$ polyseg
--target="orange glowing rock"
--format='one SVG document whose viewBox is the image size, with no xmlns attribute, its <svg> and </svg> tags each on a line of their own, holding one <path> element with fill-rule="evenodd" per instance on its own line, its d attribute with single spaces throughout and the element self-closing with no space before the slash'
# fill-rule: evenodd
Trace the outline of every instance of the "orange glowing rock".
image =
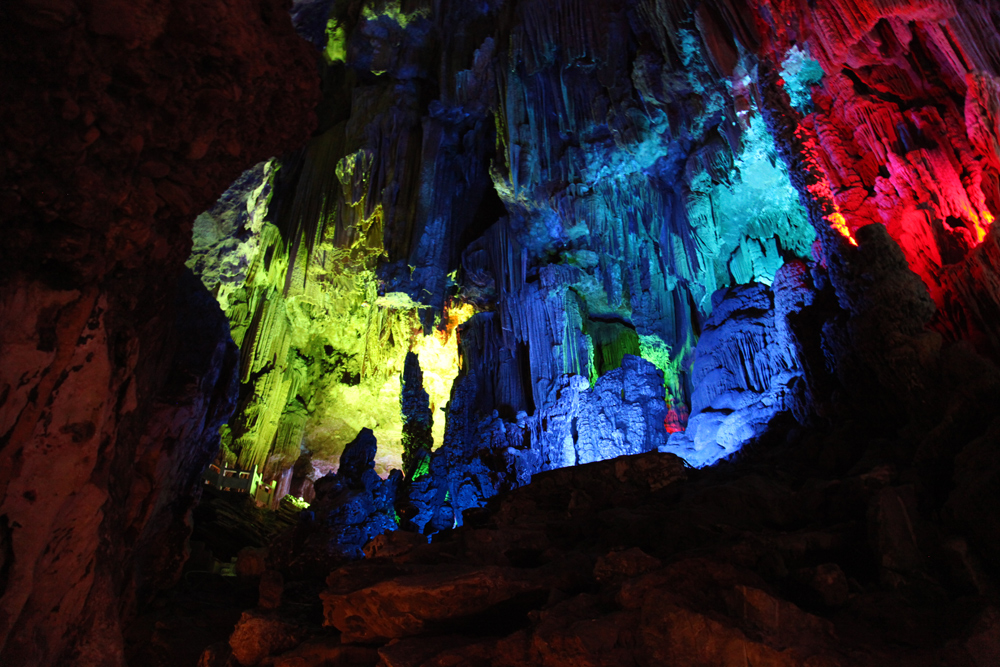
<svg viewBox="0 0 1000 667">
<path fill-rule="evenodd" d="M 830 227 L 845 237 L 852 245 L 857 246 L 857 242 L 853 237 L 847 225 L 846 220 L 837 207 L 834 213 L 826 216 L 826 220 L 830 223 Z"/>
</svg>

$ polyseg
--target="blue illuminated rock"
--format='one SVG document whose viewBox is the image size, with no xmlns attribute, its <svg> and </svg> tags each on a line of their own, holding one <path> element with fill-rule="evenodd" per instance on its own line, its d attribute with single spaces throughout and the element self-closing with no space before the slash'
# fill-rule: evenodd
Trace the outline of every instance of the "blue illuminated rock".
<svg viewBox="0 0 1000 667">
<path fill-rule="evenodd" d="M 484 506 L 487 500 L 500 492 L 525 485 L 536 472 L 654 451 L 665 443 L 664 420 L 666 416 L 662 373 L 651 363 L 640 357 L 625 354 L 621 366 L 600 377 L 592 388 L 583 376 L 567 375 L 552 389 L 532 415 L 520 411 L 513 422 L 504 419 L 497 413 L 478 421 L 464 421 L 474 414 L 460 388 L 452 402 L 448 431 L 444 447 L 434 453 L 427 475 L 415 480 L 409 491 L 409 509 L 414 527 L 423 532 L 431 532 L 463 525 L 463 511 Z"/>
<path fill-rule="evenodd" d="M 278 538 L 272 546 L 271 559 L 280 567 L 289 572 L 319 576 L 334 566 L 345 561 L 363 558 L 363 546 L 375 536 L 397 529 L 394 506 L 402 474 L 395 470 L 383 481 L 374 470 L 377 443 L 371 429 L 363 429 L 342 454 L 338 471 L 315 481 L 316 500 L 300 516 L 300 522 L 296 527 Z"/>
<path fill-rule="evenodd" d="M 783 411 L 789 411 L 800 399 L 796 392 L 801 390 L 801 368 L 785 323 L 779 328 L 772 290 L 760 283 L 737 286 L 713 295 L 714 309 L 706 323 L 694 355 L 692 411 L 685 431 L 671 435 L 668 442 L 661 450 L 677 454 L 694 466 L 708 465 L 737 451 L 747 442 L 761 434 L 773 417 Z M 780 302 L 788 309 L 787 299 Z"/>
</svg>

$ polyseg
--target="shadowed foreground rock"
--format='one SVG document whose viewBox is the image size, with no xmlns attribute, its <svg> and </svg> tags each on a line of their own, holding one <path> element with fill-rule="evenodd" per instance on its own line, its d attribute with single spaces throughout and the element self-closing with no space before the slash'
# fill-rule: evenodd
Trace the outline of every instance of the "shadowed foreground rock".
<svg viewBox="0 0 1000 667">
<path fill-rule="evenodd" d="M 234 409 L 237 354 L 225 319 L 211 295 L 193 277 L 182 278 L 195 214 L 209 205 L 249 165 L 304 142 L 312 130 L 318 83 L 309 47 L 296 37 L 280 0 L 125 2 L 118 0 L 50 0 L 0 4 L 0 295 L 0 664 L 28 667 L 123 667 L 122 632 L 137 609 L 159 589 L 176 583 L 190 529 L 188 513 L 200 493 L 202 471 L 218 449 L 218 430 Z"/>
<path fill-rule="evenodd" d="M 983 667 L 996 664 L 999 611 L 992 572 L 980 558 L 988 543 L 947 533 L 955 524 L 930 506 L 948 501 L 969 511 L 964 490 L 956 490 L 951 501 L 933 500 L 915 469 L 886 461 L 885 442 L 849 426 L 827 434 L 786 431 L 774 424 L 775 440 L 760 443 L 740 460 L 701 470 L 690 469 L 675 455 L 655 452 L 540 473 L 528 485 L 498 496 L 485 509 L 467 513 L 464 527 L 439 533 L 430 544 L 417 534 L 398 531 L 380 535 L 365 547 L 366 559 L 341 566 L 327 577 L 321 628 L 318 617 L 304 624 L 293 606 L 249 611 L 231 640 L 235 655 L 251 656 L 245 665 L 408 667 L 562 665 L 726 667 L 849 667 L 916 666 Z M 261 648 L 274 633 L 249 631 L 260 617 L 305 639 L 291 652 L 272 642 L 265 658 Z M 969 443 L 970 456 L 985 441 L 998 444 L 993 430 Z M 846 458 L 854 445 L 851 463 L 830 460 L 831 449 Z"/>
<path fill-rule="evenodd" d="M 341 454 L 339 470 L 315 481 L 316 499 L 307 511 L 300 514 L 298 525 L 277 538 L 271 548 L 271 559 L 277 567 L 293 573 L 321 578 L 332 568 L 346 561 L 361 558 L 363 554 L 362 548 L 374 537 L 388 531 L 396 530 L 393 505 L 402 474 L 394 470 L 385 481 L 374 472 L 377 442 L 371 430 L 365 427 Z"/>
</svg>

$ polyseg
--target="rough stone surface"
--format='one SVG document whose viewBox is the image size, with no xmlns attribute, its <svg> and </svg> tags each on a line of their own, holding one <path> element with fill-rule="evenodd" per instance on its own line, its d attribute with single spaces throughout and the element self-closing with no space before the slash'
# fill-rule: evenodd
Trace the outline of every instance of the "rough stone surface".
<svg viewBox="0 0 1000 667">
<path fill-rule="evenodd" d="M 809 89 L 809 104 L 804 115 L 792 110 L 781 123 L 797 134 L 798 154 L 791 159 L 809 173 L 799 189 L 820 208 L 806 202 L 814 225 L 842 230 L 832 235 L 821 234 L 824 250 L 834 266 L 851 249 L 836 247 L 870 223 L 882 225 L 901 247 L 909 266 L 922 278 L 940 310 L 934 327 L 949 338 L 963 337 L 976 340 L 982 350 L 994 350 L 996 298 L 994 273 L 982 260 L 996 253 L 996 239 L 989 229 L 998 211 L 996 132 L 996 84 L 998 69 L 990 36 L 997 31 L 993 2 L 830 2 L 795 10 L 783 0 L 757 2 L 758 51 L 766 62 L 783 63 L 793 44 L 805 45 L 823 74 Z M 763 85 L 765 97 L 779 92 Z"/>
<path fill-rule="evenodd" d="M 996 662 L 999 359 L 1000 165 L 1000 9 L 995 1 L 551 0 L 295 2 L 292 22 L 321 54 L 295 40 L 282 6 L 270 0 L 223 3 L 32 0 L 1 8 L 0 210 L 5 242 L 0 258 L 0 661 L 33 665 L 121 665 L 122 618 L 176 576 L 197 476 L 232 401 L 232 351 L 219 315 L 179 272 L 194 219 L 238 172 L 285 149 L 298 149 L 247 173 L 196 225 L 194 266 L 223 303 L 240 351 L 240 401 L 222 454 L 306 494 L 312 485 L 317 507 L 268 552 L 285 581 L 278 609 L 253 611 L 235 641 L 249 660 L 349 660 L 334 632 L 309 625 L 325 577 L 331 617 L 366 661 L 404 664 L 977 665 Z M 383 482 L 404 451 L 402 402 L 444 445 Z M 171 656 L 170 636 L 216 641 L 166 607 L 145 655 Z M 262 521 L 226 532 L 232 551 L 267 538 Z M 325 92 L 314 137 L 308 114 L 317 65 Z M 660 451 L 667 431 L 692 464 L 729 457 L 702 471 Z M 413 536 L 367 539 L 395 526 L 394 508 Z M 282 624 L 284 631 L 247 630 L 254 618 Z M 221 650 L 206 659 L 236 663 Z"/>
<path fill-rule="evenodd" d="M 794 345 L 778 322 L 785 319 L 786 313 L 777 314 L 774 302 L 776 297 L 767 286 L 759 284 L 738 286 L 713 295 L 714 309 L 706 323 L 695 351 L 692 373 L 695 390 L 692 396 L 691 415 L 684 431 L 673 434 L 661 450 L 679 455 L 692 465 L 703 466 L 736 452 L 746 443 L 764 431 L 769 421 L 781 412 L 789 412 L 801 399 L 796 395 L 795 386 L 801 379 L 801 368 Z"/>
<path fill-rule="evenodd" d="M 673 434 L 672 450 L 703 466 L 755 440 L 778 414 L 805 422 L 837 413 L 897 424 L 930 412 L 926 391 L 937 379 L 927 373 L 941 343 L 963 338 L 996 358 L 997 237 L 989 228 L 1000 207 L 996 98 L 1000 76 L 991 45 L 992 3 L 867 2 L 801 7 L 789 0 L 679 2 L 501 0 L 463 5 L 299 2 L 295 22 L 317 47 L 325 41 L 323 131 L 267 182 L 269 230 L 243 293 L 225 300 L 244 353 L 243 399 L 232 445 L 241 460 L 259 462 L 276 477 L 299 456 L 303 438 L 318 465 L 331 463 L 361 425 L 381 429 L 380 472 L 401 466 L 408 478 L 424 464 L 400 460 L 418 431 L 447 419 L 451 449 L 402 514 L 422 530 L 462 524 L 462 512 L 539 470 L 620 455 Z M 436 330 L 450 334 L 456 304 L 482 310 L 462 328 L 462 374 L 418 417 L 388 415 L 358 397 L 366 392 L 396 399 L 396 381 L 414 372 L 406 356 Z M 628 355 L 641 355 L 662 371 L 668 418 L 659 429 L 649 399 L 642 430 L 634 402 L 580 400 L 582 376 L 597 394 L 609 393 Z M 224 218 L 234 199 L 259 212 L 259 197 L 238 186 L 213 215 Z M 408 416 L 420 394 L 413 386 L 401 399 Z M 645 390 L 657 394 L 646 370 L 632 368 Z M 468 468 L 473 483 L 441 471 L 453 466 Z M 890 406 L 880 396 L 902 392 L 910 400 Z M 770 292 L 767 307 L 747 295 L 750 289 Z M 721 293 L 748 309 L 718 308 Z M 222 253 L 236 242 L 226 237 L 211 252 Z"/>
<path fill-rule="evenodd" d="M 201 467 L 215 454 L 218 428 L 232 410 L 236 360 L 225 320 L 203 286 L 182 275 L 194 214 L 210 205 L 243 168 L 306 139 L 317 89 L 308 49 L 295 36 L 278 2 L 201 3 L 184 1 L 153 3 L 91 2 L 29 2 L 0 8 L 0 144 L 0 225 L 3 229 L 0 376 L 0 512 L 6 550 L 0 586 L 0 663 L 23 665 L 122 665 L 122 624 L 155 590 L 175 582 L 190 528 L 185 519 L 199 492 Z"/>
<path fill-rule="evenodd" d="M 279 616 L 276 612 L 266 611 L 247 611 L 240 619 L 230 639 L 233 656 L 245 667 L 254 667 L 267 657 L 284 652 L 299 645 L 304 638 L 301 629 L 297 624 L 291 623 Z"/>
<path fill-rule="evenodd" d="M 409 551 L 388 552 L 332 572 L 323 597 L 327 624 L 339 629 L 344 643 L 380 644 L 381 664 L 407 667 L 471 664 L 511 667 L 515 665 L 726 665 L 765 664 L 800 667 L 899 664 L 983 665 L 994 650 L 994 615 L 985 597 L 968 598 L 959 582 L 930 583 L 931 571 L 940 571 L 932 558 L 906 564 L 916 538 L 931 551 L 936 540 L 914 513 L 909 534 L 902 512 L 915 512 L 906 497 L 914 488 L 898 484 L 893 471 L 883 468 L 817 483 L 817 459 L 793 445 L 778 470 L 760 464 L 769 457 L 762 445 L 735 465 L 687 473 L 677 456 L 651 453 L 540 473 L 530 484 L 501 495 L 478 521 Z"/>
<path fill-rule="evenodd" d="M 335 589 L 324 594 L 325 623 L 340 629 L 343 641 L 351 643 L 368 643 L 422 634 L 447 626 L 449 621 L 460 620 L 482 614 L 503 603 L 522 597 L 548 591 L 541 579 L 531 573 L 493 566 L 465 570 L 450 568 L 444 573 L 429 572 L 402 577 L 353 591 L 342 593 Z"/>
<path fill-rule="evenodd" d="M 320 578 L 333 567 L 346 560 L 363 558 L 365 546 L 372 538 L 397 528 L 394 510 L 397 489 L 402 477 L 397 470 L 384 481 L 374 471 L 377 442 L 370 429 L 363 429 L 342 454 L 338 472 L 329 474 L 315 483 L 316 498 L 309 509 L 300 513 L 298 525 L 277 538 L 271 550 L 271 558 L 278 568 L 301 574 L 306 572 Z"/>
</svg>

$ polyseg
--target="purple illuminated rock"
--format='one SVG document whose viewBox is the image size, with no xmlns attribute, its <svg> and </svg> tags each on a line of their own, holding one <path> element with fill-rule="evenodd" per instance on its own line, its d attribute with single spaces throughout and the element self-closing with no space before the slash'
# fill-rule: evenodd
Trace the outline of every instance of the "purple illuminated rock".
<svg viewBox="0 0 1000 667">
<path fill-rule="evenodd" d="M 784 324 L 779 329 L 772 290 L 761 283 L 730 288 L 713 295 L 714 309 L 707 321 L 696 349 L 692 377 L 695 390 L 692 396 L 691 414 L 685 431 L 671 435 L 668 443 L 660 449 L 677 454 L 696 467 L 708 465 L 737 451 L 747 442 L 761 434 L 775 415 L 792 409 L 800 399 L 796 394 L 796 385 L 802 374 L 795 349 Z"/>
</svg>

